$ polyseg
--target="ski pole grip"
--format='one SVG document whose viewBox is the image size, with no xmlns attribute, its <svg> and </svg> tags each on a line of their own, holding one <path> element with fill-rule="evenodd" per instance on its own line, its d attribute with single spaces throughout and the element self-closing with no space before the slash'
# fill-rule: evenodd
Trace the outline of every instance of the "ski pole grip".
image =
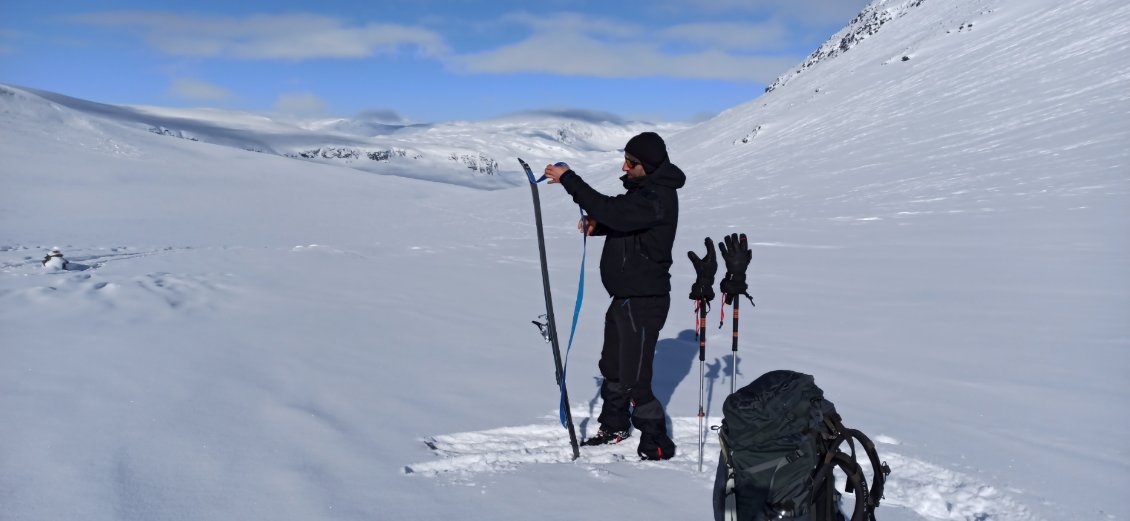
<svg viewBox="0 0 1130 521">
<path fill-rule="evenodd" d="M 558 162 L 554 163 L 555 166 L 564 167 L 568 169 L 569 168 L 570 168 L 568 164 L 567 163 L 562 161 L 563 162 Z"/>
</svg>

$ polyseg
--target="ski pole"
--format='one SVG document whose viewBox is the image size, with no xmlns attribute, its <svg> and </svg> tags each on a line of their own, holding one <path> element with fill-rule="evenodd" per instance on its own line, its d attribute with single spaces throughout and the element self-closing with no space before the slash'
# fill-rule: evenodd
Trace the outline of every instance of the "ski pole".
<svg viewBox="0 0 1130 521">
<path fill-rule="evenodd" d="M 717 264 L 713 242 L 710 237 L 706 237 L 704 241 L 706 248 L 706 255 L 701 258 L 693 251 L 688 251 L 688 256 L 696 272 L 696 279 L 692 287 L 689 297 L 696 302 L 696 326 L 699 343 L 700 380 L 699 395 L 698 425 L 699 472 L 703 471 L 703 453 L 705 442 L 705 432 L 704 428 L 705 416 L 704 408 L 706 327 L 709 303 L 715 296 L 712 288 L 715 274 L 717 270 Z"/>
<path fill-rule="evenodd" d="M 698 301 L 698 321 L 697 319 L 699 342 L 700 380 L 698 418 L 698 442 L 699 454 L 698 456 L 699 472 L 703 472 L 703 453 L 705 441 L 705 437 L 704 424 L 705 420 L 704 405 L 704 390 L 705 371 L 704 366 L 705 358 L 706 336 L 707 308 L 707 301 L 703 299 Z"/>
<path fill-rule="evenodd" d="M 733 302 L 732 319 L 732 325 L 733 329 L 732 336 L 732 353 L 731 376 L 731 395 L 736 391 L 736 370 L 738 361 L 737 352 L 738 354 L 739 330 L 739 310 L 740 298 L 735 297 Z"/>
<path fill-rule="evenodd" d="M 731 370 L 731 395 L 736 391 L 737 364 L 740 298 L 744 295 L 753 304 L 752 298 L 748 295 L 748 287 L 746 283 L 746 272 L 752 256 L 746 235 L 734 233 L 725 238 L 723 243 L 719 243 L 721 255 L 726 260 L 727 270 L 726 275 L 720 284 L 724 302 L 733 305 L 732 359 Z M 723 325 L 720 320 L 719 329 Z"/>
</svg>

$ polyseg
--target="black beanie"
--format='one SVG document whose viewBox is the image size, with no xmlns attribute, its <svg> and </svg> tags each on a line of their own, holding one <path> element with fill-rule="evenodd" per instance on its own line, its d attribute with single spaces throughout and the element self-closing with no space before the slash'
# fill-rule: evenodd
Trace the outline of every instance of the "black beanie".
<svg viewBox="0 0 1130 521">
<path fill-rule="evenodd" d="M 665 143 L 659 135 L 653 132 L 645 132 L 632 137 L 625 146 L 625 152 L 640 160 L 644 168 L 646 173 L 650 174 L 669 159 Z"/>
</svg>

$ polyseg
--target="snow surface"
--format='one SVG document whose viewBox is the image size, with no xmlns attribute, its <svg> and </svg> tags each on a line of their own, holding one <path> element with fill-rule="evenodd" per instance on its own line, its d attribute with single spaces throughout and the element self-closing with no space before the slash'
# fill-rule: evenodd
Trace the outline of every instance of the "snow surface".
<svg viewBox="0 0 1130 521">
<path fill-rule="evenodd" d="M 657 353 L 655 389 L 670 413 L 679 454 L 669 462 L 635 462 L 634 443 L 586 450 L 571 463 L 565 432 L 557 425 L 552 359 L 531 321 L 543 310 L 529 193 L 511 153 L 538 165 L 564 159 L 607 194 L 618 191 L 617 143 L 639 129 L 616 121 L 616 133 L 572 143 L 552 138 L 561 125 L 517 117 L 481 125 L 454 123 L 419 129 L 420 151 L 453 138 L 470 155 L 479 139 L 499 165 L 496 183 L 469 182 L 463 165 L 440 171 L 406 161 L 396 173 L 353 168 L 343 161 L 306 161 L 275 155 L 287 146 L 349 145 L 313 126 L 253 120 L 247 115 L 114 107 L 22 88 L 0 88 L 0 520 L 80 519 L 710 519 L 713 471 L 697 471 L 697 373 L 691 302 L 679 300 L 694 278 L 682 251 L 702 251 L 702 237 L 744 231 L 754 243 L 750 285 L 758 307 L 742 307 L 739 385 L 770 369 L 788 368 L 813 374 L 849 424 L 871 434 L 892 469 L 880 520 L 1128 520 L 1130 480 L 1130 269 L 1130 123 L 1130 5 L 1116 0 L 917 0 L 876 2 L 867 9 L 892 15 L 843 53 L 817 60 L 766 95 L 668 138 L 672 157 L 688 174 L 673 273 L 676 299 Z M 605 300 L 596 270 L 600 241 L 593 239 L 584 307 L 568 375 L 580 434 L 592 435 L 599 404 L 595 377 Z M 541 187 L 557 314 L 571 310 L 581 243 L 575 231 L 576 208 L 557 187 Z M 708 335 L 707 413 L 717 425 L 731 361 L 728 323 Z M 40 260 L 55 245 L 67 255 L 69 271 L 44 270 Z M 262 143 L 276 154 L 248 152 L 246 143 Z M 145 111 L 167 118 L 150 123 L 134 116 Z M 709 437 L 706 461 L 716 459 L 717 443 Z M 180 140 L 146 126 L 182 132 Z"/>
</svg>

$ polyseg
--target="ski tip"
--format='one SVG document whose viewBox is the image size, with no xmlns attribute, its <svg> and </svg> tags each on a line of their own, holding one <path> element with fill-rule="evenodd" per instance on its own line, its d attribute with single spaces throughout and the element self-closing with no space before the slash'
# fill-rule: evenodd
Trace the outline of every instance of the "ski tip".
<svg viewBox="0 0 1130 521">
<path fill-rule="evenodd" d="M 536 185 L 540 180 L 536 178 L 530 166 L 521 158 L 517 158 L 527 176 L 530 183 Z M 544 179 L 544 176 L 541 178 Z"/>
</svg>

